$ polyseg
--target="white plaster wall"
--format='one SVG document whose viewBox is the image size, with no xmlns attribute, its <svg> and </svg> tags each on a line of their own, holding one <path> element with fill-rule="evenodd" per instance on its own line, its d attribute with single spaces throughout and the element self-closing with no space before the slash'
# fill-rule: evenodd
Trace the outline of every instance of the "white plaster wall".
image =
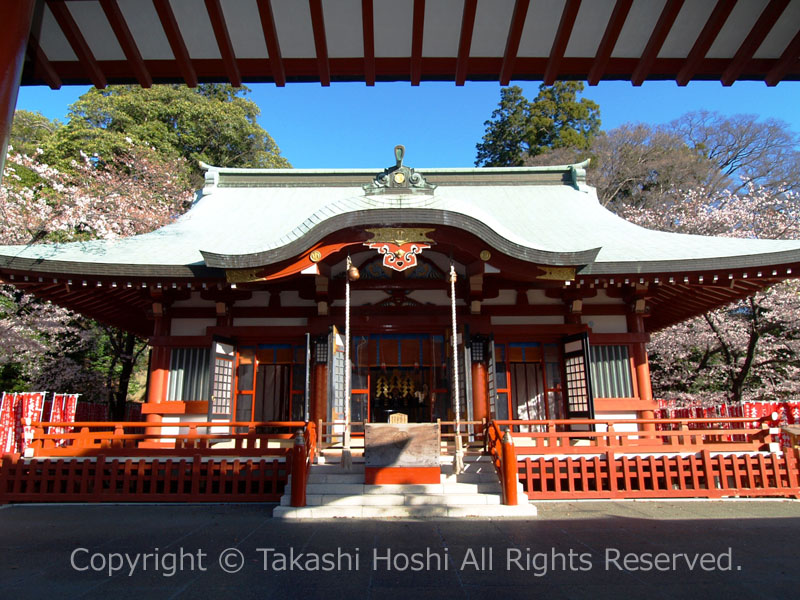
<svg viewBox="0 0 800 600">
<path fill-rule="evenodd" d="M 532 305 L 549 305 L 562 304 L 562 300 L 558 298 L 551 298 L 546 295 L 545 290 L 535 289 L 527 289 L 528 302 Z"/>
<path fill-rule="evenodd" d="M 627 321 L 625 315 L 582 315 L 581 322 L 588 325 L 594 333 L 627 333 Z"/>
<path fill-rule="evenodd" d="M 562 325 L 564 321 L 563 317 L 559 316 L 491 316 L 491 325 Z"/>
<path fill-rule="evenodd" d="M 299 292 L 295 290 L 287 290 L 280 293 L 281 306 L 291 307 L 310 306 L 316 306 L 315 300 L 301 298 Z"/>
<path fill-rule="evenodd" d="M 205 300 L 201 298 L 201 293 L 197 291 L 192 291 L 189 299 L 175 301 L 171 306 L 176 308 L 189 307 L 210 307 L 214 305 L 214 302 L 209 300 Z"/>
<path fill-rule="evenodd" d="M 638 417 L 637 412 L 622 412 L 611 411 L 607 412 L 598 412 L 594 415 L 596 419 L 637 419 Z M 638 426 L 634 423 L 629 424 L 615 425 L 614 429 L 617 431 L 633 432 L 638 431 Z M 604 424 L 597 424 L 596 428 L 598 432 L 603 432 L 607 431 L 607 426 Z"/>
<path fill-rule="evenodd" d="M 171 327 L 170 331 L 172 336 L 201 336 L 206 335 L 206 328 L 216 326 L 216 319 L 203 319 L 181 318 L 175 318 L 171 320 Z"/>
<path fill-rule="evenodd" d="M 303 326 L 307 325 L 307 318 L 233 318 L 233 326 L 274 326 L 278 327 L 283 326 Z"/>
<path fill-rule="evenodd" d="M 487 298 L 482 301 L 483 305 L 516 305 L 517 295 L 516 290 L 499 290 L 499 295 L 495 298 Z"/>
<path fill-rule="evenodd" d="M 622 304 L 625 302 L 620 298 L 613 298 L 608 296 L 607 290 L 603 289 L 597 289 L 596 296 L 583 298 L 583 302 L 584 306 L 595 304 Z"/>
<path fill-rule="evenodd" d="M 234 305 L 236 307 L 263 307 L 267 306 L 270 298 L 270 292 L 264 291 L 254 291 L 250 299 L 236 301 Z"/>
</svg>

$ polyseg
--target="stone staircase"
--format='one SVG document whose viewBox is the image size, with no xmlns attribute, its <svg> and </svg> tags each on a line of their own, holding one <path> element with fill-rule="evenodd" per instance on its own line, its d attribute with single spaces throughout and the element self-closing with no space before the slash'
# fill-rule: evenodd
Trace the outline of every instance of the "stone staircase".
<svg viewBox="0 0 800 600">
<path fill-rule="evenodd" d="M 536 507 L 528 503 L 519 483 L 519 498 L 522 504 L 517 506 L 502 505 L 500 484 L 489 456 L 466 455 L 464 473 L 455 476 L 450 458 L 445 458 L 448 462 L 442 465 L 441 483 L 413 485 L 365 485 L 364 480 L 364 463 L 354 460 L 351 471 L 343 471 L 339 463 L 313 465 L 309 474 L 306 491 L 307 507 L 290 507 L 291 482 L 287 483 L 286 490 L 279 506 L 274 509 L 273 516 L 277 518 L 292 519 L 371 518 L 379 517 L 398 518 L 444 518 L 491 517 L 530 518 L 536 516 Z"/>
</svg>

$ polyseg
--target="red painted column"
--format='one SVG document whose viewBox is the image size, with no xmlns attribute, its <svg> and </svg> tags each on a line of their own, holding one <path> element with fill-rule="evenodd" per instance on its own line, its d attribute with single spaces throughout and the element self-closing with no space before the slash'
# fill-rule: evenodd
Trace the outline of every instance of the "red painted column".
<svg viewBox="0 0 800 600">
<path fill-rule="evenodd" d="M 309 410 L 310 414 L 310 420 L 317 424 L 319 420 L 327 421 L 327 364 L 321 363 L 316 363 L 313 368 L 313 375 L 312 390 Z"/>
<path fill-rule="evenodd" d="M 0 23 L 2 23 L 2 35 L 0 35 L 0 180 L 2 175 L 14 112 L 16 104 L 22 70 L 33 14 L 35 0 L 0 0 Z"/>
<path fill-rule="evenodd" d="M 162 346 L 154 346 L 152 349 L 147 397 L 147 404 L 153 406 L 166 400 L 166 396 L 168 381 L 168 375 L 171 353 L 170 349 Z M 160 337 L 168 334 L 169 320 L 163 317 L 156 317 L 153 336 Z M 163 420 L 161 414 L 147 414 L 146 421 L 150 423 L 159 423 Z M 146 433 L 160 433 L 157 427 Z"/>
<path fill-rule="evenodd" d="M 488 419 L 488 389 L 487 370 L 486 365 L 482 362 L 472 362 L 472 391 L 473 413 L 473 420 L 479 421 L 485 418 Z"/>
<path fill-rule="evenodd" d="M 637 342 L 632 345 L 634 366 L 636 374 L 638 397 L 644 402 L 652 403 L 653 399 L 650 374 L 649 364 L 645 342 Z M 634 314 L 629 314 L 627 318 L 628 329 L 629 333 L 645 333 L 642 315 Z M 650 419 L 654 418 L 654 411 L 649 408 L 640 411 L 642 419 Z M 655 430 L 655 425 L 644 425 L 643 430 Z"/>
</svg>

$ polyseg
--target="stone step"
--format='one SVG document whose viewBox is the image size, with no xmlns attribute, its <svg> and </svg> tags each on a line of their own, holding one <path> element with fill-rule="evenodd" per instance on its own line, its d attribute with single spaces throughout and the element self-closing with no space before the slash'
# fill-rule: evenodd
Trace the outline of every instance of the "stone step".
<svg viewBox="0 0 800 600">
<path fill-rule="evenodd" d="M 482 493 L 489 494 L 495 494 L 500 492 L 500 484 L 494 481 L 489 483 L 457 483 L 369 485 L 362 483 L 309 483 L 306 487 L 306 494 L 330 494 L 358 496 L 368 494 L 378 495 L 383 494 L 440 494 L 444 493 L 453 495 Z"/>
<path fill-rule="evenodd" d="M 497 505 L 452 506 L 440 505 L 370 506 L 308 506 L 299 508 L 287 506 L 276 507 L 273 511 L 273 517 L 285 519 L 325 519 L 348 518 L 462 518 L 471 517 L 494 518 L 533 518 L 538 514 L 535 505 L 526 504 L 515 506 Z"/>
<path fill-rule="evenodd" d="M 449 506 L 493 505 L 502 503 L 498 494 L 460 494 L 456 495 L 438 494 L 382 494 L 357 496 L 330 494 L 307 494 L 306 499 L 307 506 L 422 506 L 426 505 Z M 290 500 L 287 495 L 281 498 L 281 506 L 290 506 Z"/>
</svg>

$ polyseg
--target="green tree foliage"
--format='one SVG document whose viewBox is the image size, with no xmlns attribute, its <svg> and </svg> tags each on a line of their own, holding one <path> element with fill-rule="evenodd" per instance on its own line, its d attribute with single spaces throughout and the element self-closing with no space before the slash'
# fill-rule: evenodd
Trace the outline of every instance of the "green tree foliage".
<svg viewBox="0 0 800 600">
<path fill-rule="evenodd" d="M 17 110 L 14 116 L 10 137 L 10 142 L 14 151 L 31 156 L 35 155 L 38 149 L 44 148 L 60 125 L 57 121 L 51 121 L 40 113 L 23 110 Z"/>
<path fill-rule="evenodd" d="M 289 162 L 282 156 L 276 142 L 257 122 L 260 111 L 255 103 L 244 97 L 248 90 L 224 84 L 203 84 L 194 89 L 181 85 L 158 85 L 146 90 L 138 86 L 110 86 L 103 90 L 91 89 L 71 106 L 68 123 L 59 129 L 45 149 L 45 159 L 51 163 L 65 165 L 79 158 L 81 152 L 104 159 L 129 149 L 130 145 L 149 145 L 165 156 L 186 159 L 195 174 L 200 172 L 198 162 L 230 167 L 290 167 Z"/>
<path fill-rule="evenodd" d="M 582 82 L 560 81 L 551 86 L 541 84 L 537 97 L 532 101 L 527 100 L 520 87 L 514 86 L 502 89 L 500 102 L 491 119 L 485 122 L 486 132 L 481 143 L 477 144 L 476 166 L 522 166 L 527 158 L 536 156 L 553 149 L 566 148 L 588 148 L 600 130 L 599 106 L 591 100 L 578 97 L 585 87 Z"/>
</svg>

